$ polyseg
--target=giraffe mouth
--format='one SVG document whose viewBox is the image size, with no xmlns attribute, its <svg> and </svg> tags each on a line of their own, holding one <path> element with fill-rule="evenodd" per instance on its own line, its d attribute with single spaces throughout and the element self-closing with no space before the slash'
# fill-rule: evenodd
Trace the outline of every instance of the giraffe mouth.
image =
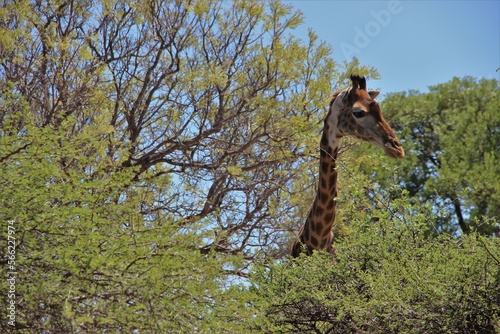
<svg viewBox="0 0 500 334">
<path fill-rule="evenodd" d="M 404 150 L 401 144 L 398 140 L 391 139 L 387 139 L 383 145 L 384 153 L 385 151 L 386 155 L 392 158 L 400 159 L 404 158 L 405 155 Z"/>
</svg>

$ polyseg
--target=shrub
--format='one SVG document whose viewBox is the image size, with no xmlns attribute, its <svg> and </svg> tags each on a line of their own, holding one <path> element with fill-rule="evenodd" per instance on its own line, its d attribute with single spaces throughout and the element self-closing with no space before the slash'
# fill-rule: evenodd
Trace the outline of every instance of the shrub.
<svg viewBox="0 0 500 334">
<path fill-rule="evenodd" d="M 359 225 L 350 236 L 338 243 L 338 255 L 335 261 L 327 254 L 317 253 L 310 257 L 304 256 L 260 270 L 253 278 L 257 293 L 268 302 L 265 314 L 276 328 L 272 329 L 260 328 L 265 332 L 358 333 L 493 333 L 500 331 L 500 241 L 476 234 L 455 238 L 445 235 L 432 239 L 419 221 L 409 224 L 395 219 L 384 223 Z"/>
</svg>

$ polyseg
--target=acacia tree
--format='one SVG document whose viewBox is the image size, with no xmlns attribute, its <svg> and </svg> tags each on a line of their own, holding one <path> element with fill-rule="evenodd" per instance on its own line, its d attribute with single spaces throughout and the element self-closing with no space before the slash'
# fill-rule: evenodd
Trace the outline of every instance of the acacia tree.
<svg viewBox="0 0 500 334">
<path fill-rule="evenodd" d="M 260 253 L 272 258 L 287 253 L 289 232 L 300 225 L 303 178 L 307 178 L 312 152 L 316 152 L 318 126 L 330 93 L 330 82 L 343 82 L 329 57 L 331 50 L 310 33 L 305 42 L 289 33 L 301 23 L 301 16 L 277 1 L 224 2 L 218 1 L 149 1 L 138 3 L 118 1 L 71 1 L 55 2 L 3 1 L 0 23 L 0 151 L 2 195 L 1 221 L 13 220 L 17 223 L 18 328 L 52 332 L 86 332 L 107 330 L 176 331 L 244 331 L 241 319 L 255 319 L 255 309 L 245 307 L 252 298 L 233 285 L 227 287 L 228 275 L 245 275 L 245 269 Z"/>
</svg>

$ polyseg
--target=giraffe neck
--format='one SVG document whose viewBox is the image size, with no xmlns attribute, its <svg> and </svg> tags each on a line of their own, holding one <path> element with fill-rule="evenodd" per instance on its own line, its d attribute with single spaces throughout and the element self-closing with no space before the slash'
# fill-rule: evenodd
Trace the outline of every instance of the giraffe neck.
<svg viewBox="0 0 500 334">
<path fill-rule="evenodd" d="M 303 243 L 314 249 L 328 249 L 333 241 L 331 233 L 332 227 L 335 219 L 336 211 L 337 183 L 337 178 L 336 161 L 338 150 L 338 143 L 334 146 L 326 145 L 326 140 L 322 139 L 322 143 L 320 147 L 320 159 L 318 184 L 316 196 L 306 222 L 305 227 L 308 231 L 304 237 Z M 325 129 L 323 137 L 325 139 Z"/>
<path fill-rule="evenodd" d="M 336 213 L 337 179 L 336 160 L 338 152 L 339 140 L 342 135 L 338 128 L 338 121 L 341 105 L 331 102 L 330 110 L 325 119 L 320 145 L 320 154 L 319 175 L 317 191 L 312 207 L 295 243 L 292 249 L 292 256 L 297 257 L 301 251 L 300 244 L 306 244 L 306 254 L 311 254 L 312 250 L 325 250 L 334 254 L 333 245 L 333 238 L 332 227 L 334 223 Z"/>
</svg>

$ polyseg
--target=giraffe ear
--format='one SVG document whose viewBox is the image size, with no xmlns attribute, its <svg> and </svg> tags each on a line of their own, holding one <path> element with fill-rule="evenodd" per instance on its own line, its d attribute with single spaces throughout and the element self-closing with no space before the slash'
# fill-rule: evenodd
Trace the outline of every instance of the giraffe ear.
<svg viewBox="0 0 500 334">
<path fill-rule="evenodd" d="M 368 91 L 368 93 L 372 99 L 375 99 L 380 93 L 379 91 L 375 91 L 371 90 L 373 91 Z"/>
<path fill-rule="evenodd" d="M 344 105 L 348 103 L 348 99 L 350 94 L 352 90 L 351 89 L 347 89 L 349 90 L 346 90 L 342 98 L 342 104 L 344 104 Z"/>
</svg>

